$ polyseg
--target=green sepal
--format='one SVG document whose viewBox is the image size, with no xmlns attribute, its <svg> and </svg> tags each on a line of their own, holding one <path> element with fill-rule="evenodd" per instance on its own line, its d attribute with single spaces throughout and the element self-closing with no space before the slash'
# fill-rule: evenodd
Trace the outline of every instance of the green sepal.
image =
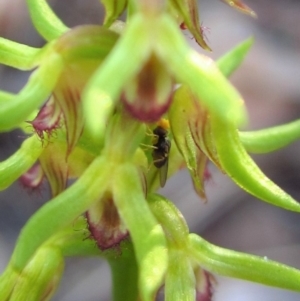
<svg viewBox="0 0 300 301">
<path fill-rule="evenodd" d="M 256 282 L 267 285 L 296 291 L 300 291 L 300 271 L 294 268 L 276 262 L 269 259 L 225 249 L 211 244 L 195 234 L 190 234 L 189 238 L 190 242 L 190 254 L 204 269 L 217 274 Z"/>
<path fill-rule="evenodd" d="M 153 299 L 157 291 L 162 284 L 168 263 L 168 257 L 166 247 L 166 242 L 163 230 L 154 217 L 149 208 L 145 198 L 138 172 L 135 166 L 129 163 L 124 163 L 116 169 L 114 176 L 113 187 L 113 193 L 114 201 L 118 209 L 119 214 L 129 231 L 134 247 L 139 268 L 139 287 L 141 295 L 143 301 L 149 301 Z"/>
<path fill-rule="evenodd" d="M 49 41 L 57 38 L 70 29 L 55 15 L 55 14 L 49 5 L 48 5 L 46 0 L 27 0 L 27 5 L 29 9 L 30 16 L 35 28 L 40 34 L 44 38 Z"/>
<path fill-rule="evenodd" d="M 253 38 L 249 38 L 247 39 L 236 46 L 220 58 L 216 62 L 219 69 L 222 73 L 224 76 L 228 77 L 238 68 L 245 58 L 245 57 L 254 43 L 254 39 Z"/>
<path fill-rule="evenodd" d="M 0 163 L 0 190 L 4 190 L 8 187 L 15 181 L 33 165 L 43 150 L 41 142 L 37 136 L 33 135 L 25 140 L 20 147 L 14 154 L 4 161 Z"/>
<path fill-rule="evenodd" d="M 214 142 L 220 163 L 224 170 L 238 185 L 251 194 L 262 200 L 277 206 L 293 211 L 300 212 L 300 204 L 265 176 L 245 150 L 239 138 L 238 130 L 232 124 L 224 122 L 215 116 L 211 116 L 211 125 Z"/>
<path fill-rule="evenodd" d="M 240 139 L 243 145 L 248 152 L 255 153 L 266 153 L 274 151 L 284 147 L 294 142 L 300 138 L 300 120 L 296 120 L 285 124 L 264 129 L 253 131 L 244 132 L 240 131 L 239 134 Z"/>
<path fill-rule="evenodd" d="M 16 95 L 1 93 L 0 96 L 0 131 L 7 131 L 11 130 L 27 119 L 35 109 L 41 105 L 49 96 L 54 88 L 64 65 L 61 57 L 54 53 L 52 53 L 34 73 L 30 77 L 28 82 L 24 88 Z"/>
<path fill-rule="evenodd" d="M 105 8 L 105 17 L 104 22 L 103 22 L 105 26 L 109 27 L 113 22 L 117 20 L 117 19 L 122 13 L 125 9 L 127 5 L 128 0 L 100 0 Z"/>
</svg>

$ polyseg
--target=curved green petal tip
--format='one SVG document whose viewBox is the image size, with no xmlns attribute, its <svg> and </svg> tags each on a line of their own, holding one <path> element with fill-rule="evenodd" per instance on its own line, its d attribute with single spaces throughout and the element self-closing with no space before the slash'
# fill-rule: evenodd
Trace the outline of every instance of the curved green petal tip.
<svg viewBox="0 0 300 301">
<path fill-rule="evenodd" d="M 211 117 L 212 131 L 217 152 L 220 163 L 224 170 L 232 179 L 234 181 L 245 190 L 264 201 L 289 210 L 300 212 L 300 204 L 271 181 L 259 168 L 245 150 L 239 138 L 238 131 L 230 124 L 224 122 L 213 116 Z"/>
<path fill-rule="evenodd" d="M 300 120 L 297 120 L 286 124 L 255 131 L 243 132 L 239 132 L 239 136 L 243 145 L 248 152 L 255 153 L 266 153 L 274 151 L 284 147 L 294 142 L 300 138 Z"/>
<path fill-rule="evenodd" d="M 197 235 L 195 234 L 190 234 L 191 252 L 192 255 L 202 267 L 211 272 L 221 275 L 257 282 L 262 284 L 296 291 L 300 291 L 300 271 L 296 269 L 283 264 L 278 263 L 265 257 L 263 258 L 256 256 L 233 251 L 216 246 L 209 243 Z"/>
<path fill-rule="evenodd" d="M 28 138 L 24 141 L 19 149 L 10 157 L 4 161 L 0 163 L 0 190 L 3 190 L 7 188 L 33 165 L 43 150 L 41 142 L 38 137 L 34 135 L 33 137 Z"/>
</svg>

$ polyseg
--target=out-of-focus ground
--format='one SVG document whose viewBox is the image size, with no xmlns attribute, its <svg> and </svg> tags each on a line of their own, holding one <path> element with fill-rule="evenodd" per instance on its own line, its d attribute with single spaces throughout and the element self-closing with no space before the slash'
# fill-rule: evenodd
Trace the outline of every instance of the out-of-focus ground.
<svg viewBox="0 0 300 301">
<path fill-rule="evenodd" d="M 209 44 L 213 50 L 212 57 L 216 58 L 249 36 L 255 36 L 255 44 L 242 66 L 232 77 L 232 82 L 244 97 L 249 113 L 249 123 L 246 129 L 256 129 L 286 122 L 299 118 L 300 110 L 300 1 L 247 0 L 247 4 L 257 12 L 259 19 L 253 19 L 237 12 L 217 0 L 200 1 L 201 17 Z M 182 211 L 188 222 L 192 231 L 201 234 L 204 238 L 217 245 L 228 248 L 260 255 L 300 268 L 300 215 L 273 207 L 250 196 L 237 187 L 233 182 L 210 165 L 212 179 L 206 184 L 208 200 L 205 204 L 195 195 L 186 170 L 170 179 L 162 192 L 174 201 Z M 66 271 L 60 288 L 53 301 L 89 301 L 110 300 L 110 282 L 107 265 L 98 259 L 73 258 L 67 260 Z M 32 213 L 39 208 L 49 196 L 47 188 L 37 194 L 27 194 L 17 182 L 6 191 L 0 193 L 0 270 L 4 269 L 8 261 L 20 229 Z M 300 141 L 284 149 L 271 154 L 255 156 L 254 159 L 269 177 L 294 197 L 300 201 Z M 214 301 L 283 301 L 293 301 L 300 300 L 300 294 L 267 287 L 233 279 L 217 277 L 218 284 L 215 288 Z M 43 41 L 34 30 L 30 22 L 24 0 L 0 0 L 0 36 L 34 46 L 43 46 Z M 68 26 L 86 23 L 100 24 L 103 14 L 98 0 L 82 1 L 77 0 L 61 1 L 49 1 Z M 20 73 L 10 68 L 0 66 L 0 89 L 15 92 L 19 91 L 24 84 L 28 76 L 27 72 Z M 0 160 L 7 158 L 24 139 L 19 132 L 0 134 Z M 187 32 L 187 41 L 194 43 Z M 193 45 L 202 52 L 197 45 Z"/>
</svg>

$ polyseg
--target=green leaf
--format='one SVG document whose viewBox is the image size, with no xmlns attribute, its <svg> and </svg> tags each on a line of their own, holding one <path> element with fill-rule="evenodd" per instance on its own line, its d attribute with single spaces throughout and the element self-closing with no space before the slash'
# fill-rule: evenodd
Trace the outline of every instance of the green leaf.
<svg viewBox="0 0 300 301">
<path fill-rule="evenodd" d="M 14 154 L 4 161 L 0 163 L 0 190 L 4 190 L 8 187 L 15 181 L 33 165 L 43 150 L 41 142 L 39 138 L 35 135 L 31 136 L 33 137 L 28 138 L 23 142 L 21 146 Z"/>
<path fill-rule="evenodd" d="M 268 259 L 229 250 L 213 245 L 204 240 L 195 234 L 190 234 L 191 249 L 190 250 L 191 254 L 202 267 L 211 272 L 217 274 L 256 282 L 267 285 L 296 291 L 300 291 L 300 271 L 296 269 L 276 262 Z"/>
<path fill-rule="evenodd" d="M 248 152 L 255 153 L 266 153 L 274 151 L 284 147 L 297 140 L 300 138 L 300 119 L 292 122 L 285 124 L 264 129 L 260 130 L 245 132 L 239 132 L 239 136 L 242 143 L 245 148 Z"/>
<path fill-rule="evenodd" d="M 252 46 L 254 42 L 254 38 L 249 38 L 241 43 L 217 60 L 217 65 L 222 74 L 228 77 L 238 68 L 243 61 L 248 52 Z"/>
<path fill-rule="evenodd" d="M 28 6 L 31 19 L 35 27 L 42 37 L 49 41 L 57 38 L 70 29 L 64 24 L 62 22 L 54 13 L 50 6 L 48 5 L 46 0 L 27 0 L 27 6 Z"/>
</svg>

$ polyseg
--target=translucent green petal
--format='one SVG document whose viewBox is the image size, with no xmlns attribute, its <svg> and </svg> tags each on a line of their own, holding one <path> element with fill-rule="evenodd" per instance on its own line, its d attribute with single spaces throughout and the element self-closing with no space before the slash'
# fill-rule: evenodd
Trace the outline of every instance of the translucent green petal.
<svg viewBox="0 0 300 301">
<path fill-rule="evenodd" d="M 33 165 L 43 150 L 40 139 L 35 135 L 29 138 L 28 138 L 23 142 L 21 146 L 14 154 L 4 161 L 0 163 L 0 190 L 4 190 L 8 187 L 15 181 Z"/>
<path fill-rule="evenodd" d="M 264 129 L 255 131 L 243 132 L 239 132 L 239 136 L 242 143 L 247 151 L 253 153 L 266 153 L 274 151 L 284 147 L 297 140 L 300 138 L 300 119 L 292 122 L 285 124 Z"/>
<path fill-rule="evenodd" d="M 19 126 L 18 125 L 27 119 L 29 115 L 47 99 L 56 85 L 57 79 L 63 68 L 63 63 L 61 57 L 54 53 L 45 60 L 44 64 L 31 75 L 27 84 L 18 94 L 10 97 L 6 94 L 0 94 L 0 98 L 3 95 L 4 99 L 0 99 L 0 131 L 8 131 Z"/>
<path fill-rule="evenodd" d="M 194 234 L 190 234 L 191 254 L 198 262 L 202 267 L 211 272 L 221 275 L 243 279 L 267 285 L 291 290 L 300 291 L 300 271 L 296 269 L 273 261 L 268 259 L 229 250 L 221 248 L 211 244 Z"/>
<path fill-rule="evenodd" d="M 27 0 L 27 3 L 32 21 L 35 27 L 42 37 L 49 41 L 57 38 L 69 29 L 66 25 L 64 25 L 60 19 L 56 16 L 50 6 L 48 5 L 46 0 Z"/>
</svg>

